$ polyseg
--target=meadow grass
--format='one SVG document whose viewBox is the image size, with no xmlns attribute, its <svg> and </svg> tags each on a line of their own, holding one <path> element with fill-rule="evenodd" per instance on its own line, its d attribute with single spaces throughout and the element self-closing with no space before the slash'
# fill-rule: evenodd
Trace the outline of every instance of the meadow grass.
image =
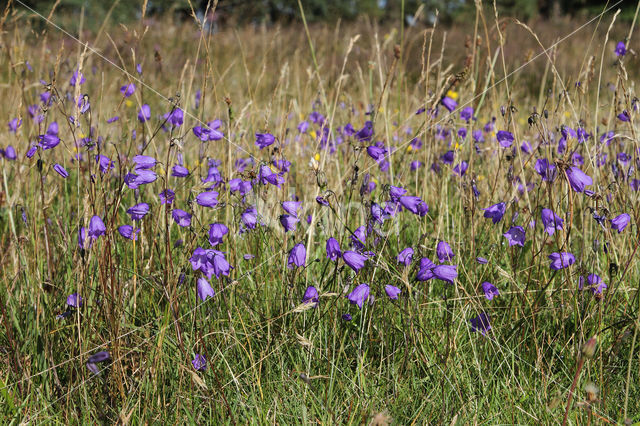
<svg viewBox="0 0 640 426">
<path fill-rule="evenodd" d="M 404 27 L 401 23 L 378 24 L 370 19 L 315 25 L 224 27 L 217 34 L 201 30 L 198 22 L 143 16 L 139 22 L 103 22 L 88 29 L 81 14 L 73 18 L 12 4 L 2 16 L 1 118 L 22 120 L 17 130 L 1 129 L 0 253 L 0 417 L 4 423 L 204 423 L 486 424 L 619 423 L 640 421 L 638 254 L 638 102 L 635 92 L 638 64 L 635 22 L 617 22 L 614 2 L 583 21 L 562 18 L 526 25 L 497 14 L 490 3 L 477 2 L 475 19 L 469 25 Z M 154 156 L 155 181 L 139 185 L 129 173 L 140 174 L 134 155 Z M 197 248 L 212 249 L 210 227 L 215 222 L 229 229 L 205 260 L 197 258 Z M 223 137 L 202 142 L 193 131 L 218 118 Z M 576 263 L 554 271 L 549 255 L 570 252 Z M 593 179 L 584 191 L 571 187 L 574 166 Z M 563 219 L 551 235 L 540 214 L 546 207 Z M 345 250 L 365 254 L 363 268 L 350 268 Z M 343 252 L 334 260 L 327 258 L 326 241 L 333 236 Z M 151 210 L 140 220 L 132 220 L 128 209 L 145 202 Z M 351 291 L 366 282 L 369 296 L 359 308 Z M 299 267 L 289 253 L 299 243 L 307 249 Z M 255 133 L 273 134 L 275 142 L 261 150 Z M 410 265 L 398 263 L 397 255 L 408 246 L 414 251 Z M 439 265 L 457 265 L 456 277 L 446 282 L 450 270 L 429 266 L 424 257 Z M 218 191 L 214 207 L 205 207 L 199 193 Z M 496 224 L 483 209 L 505 202 Z M 295 215 L 282 209 L 281 203 L 295 199 L 302 203 Z M 556 168 L 543 179 L 538 166 L 543 157 Z M 187 227 L 172 218 L 176 208 L 191 217 Z M 200 279 L 211 285 L 216 295 L 202 299 L 197 290 L 205 288 Z M 491 282 L 500 293 L 489 300 L 481 283 Z M 158 194 L 171 188 L 176 194 L 172 203 L 162 203 Z M 498 143 L 499 130 L 514 136 L 507 148 Z M 286 233 L 280 220 L 285 213 L 296 226 Z M 310 285 L 318 291 L 317 299 L 302 302 Z M 147 103 L 151 119 L 141 122 L 137 114 Z M 126 98 L 119 88 L 132 82 L 137 89 Z M 620 232 L 617 217 L 626 213 L 631 220 Z M 130 225 L 137 239 L 124 238 L 122 225 Z M 628 50 L 623 57 L 613 52 L 621 39 Z M 401 290 L 396 300 L 388 297 L 387 284 Z M 520 225 L 526 237 L 504 237 Z M 188 169 L 187 177 L 176 177 L 176 163 Z M 198 354 L 206 358 L 206 368 L 191 363 Z M 456 256 L 442 258 L 443 241 Z M 472 119 L 460 115 L 465 107 L 473 107 Z M 69 174 L 65 178 L 53 168 L 57 163 Z M 237 190 L 238 178 L 249 188 Z M 106 362 L 94 356 L 107 351 Z"/>
</svg>

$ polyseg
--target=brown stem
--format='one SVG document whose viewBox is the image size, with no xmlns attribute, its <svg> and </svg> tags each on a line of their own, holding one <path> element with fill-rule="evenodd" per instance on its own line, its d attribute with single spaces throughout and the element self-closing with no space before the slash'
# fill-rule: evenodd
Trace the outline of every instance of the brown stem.
<svg viewBox="0 0 640 426">
<path fill-rule="evenodd" d="M 562 426 L 566 426 L 568 418 L 568 415 L 572 400 L 573 396 L 582 368 L 584 364 L 585 357 L 581 356 L 571 387 L 569 391 L 569 395 L 565 412 L 563 420 Z"/>
</svg>

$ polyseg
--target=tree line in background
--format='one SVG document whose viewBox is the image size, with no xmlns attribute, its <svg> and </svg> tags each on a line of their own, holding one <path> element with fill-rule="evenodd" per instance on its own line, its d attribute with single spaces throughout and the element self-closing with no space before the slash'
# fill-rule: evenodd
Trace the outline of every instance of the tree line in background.
<svg viewBox="0 0 640 426">
<path fill-rule="evenodd" d="M 414 23 L 413 14 L 422 6 L 422 22 L 432 24 L 437 9 L 440 20 L 446 23 L 468 18 L 474 11 L 474 0 L 301 0 L 306 19 L 311 22 L 318 21 L 352 20 L 363 14 L 381 20 L 396 20 L 402 15 L 409 26 Z M 214 19 L 242 24 L 255 24 L 279 22 L 285 23 L 300 21 L 300 9 L 298 0 L 219 0 Z M 586 15 L 598 13 L 608 2 L 595 0 L 496 0 L 497 5 L 502 13 L 525 20 L 540 17 L 549 17 L 559 15 Z M 60 0 L 56 7 L 56 11 L 69 14 L 78 13 L 83 6 L 89 21 L 99 22 L 113 6 L 112 17 L 116 22 L 139 19 L 143 0 L 121 0 L 114 6 L 114 1 L 92 0 Z M 148 0 L 147 16 L 170 14 L 186 17 L 192 13 L 188 0 Z M 46 15 L 57 0 L 21 0 L 19 1 Z M 624 1 L 617 6 L 623 9 L 620 19 L 631 19 L 635 8 L 635 2 Z M 190 0 L 197 14 L 201 20 L 208 4 L 213 4 L 213 0 Z M 492 1 L 482 0 L 485 9 L 492 8 Z M 19 10 L 22 6 L 14 0 L 13 6 Z"/>
</svg>

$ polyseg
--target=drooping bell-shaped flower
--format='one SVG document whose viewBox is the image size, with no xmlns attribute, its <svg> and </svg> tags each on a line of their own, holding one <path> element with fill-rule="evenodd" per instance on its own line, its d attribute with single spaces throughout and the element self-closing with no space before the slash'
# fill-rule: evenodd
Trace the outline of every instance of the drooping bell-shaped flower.
<svg viewBox="0 0 640 426">
<path fill-rule="evenodd" d="M 155 158 L 151 156 L 139 155 L 137 155 L 132 158 L 132 160 L 135 164 L 135 169 L 140 170 L 144 170 L 152 168 L 156 165 L 156 161 L 157 162 Z"/>
<path fill-rule="evenodd" d="M 81 85 L 85 83 L 86 79 L 82 73 L 77 69 L 76 69 L 69 81 L 70 85 L 74 87 L 78 84 Z"/>
<path fill-rule="evenodd" d="M 563 220 L 555 214 L 552 210 L 544 208 L 541 212 L 541 217 L 544 229 L 549 235 L 553 235 L 557 229 L 563 229 Z"/>
<path fill-rule="evenodd" d="M 407 247 L 398 254 L 397 259 L 398 263 L 402 264 L 406 266 L 409 266 L 412 260 L 412 257 L 414 253 L 414 251 L 412 247 Z"/>
<path fill-rule="evenodd" d="M 304 294 L 302 299 L 302 303 L 317 303 L 319 300 L 319 295 L 317 289 L 313 286 L 308 286 Z"/>
<path fill-rule="evenodd" d="M 489 218 L 496 224 L 500 222 L 506 211 L 506 204 L 503 202 L 501 202 L 488 207 L 489 208 L 482 209 L 485 211 L 484 216 L 485 218 Z"/>
<path fill-rule="evenodd" d="M 184 114 L 182 109 L 180 108 L 176 108 L 171 111 L 165 114 L 164 114 L 163 118 L 165 118 L 169 124 L 170 124 L 175 127 L 179 127 L 183 124 Z"/>
<path fill-rule="evenodd" d="M 118 231 L 122 237 L 132 240 L 137 240 L 137 235 L 140 230 L 141 229 L 134 229 L 133 226 L 129 225 L 123 225 L 118 227 Z"/>
<path fill-rule="evenodd" d="M 83 300 L 83 298 L 77 293 L 73 293 L 67 297 L 66 302 L 67 305 L 74 308 L 78 308 L 82 306 Z"/>
<path fill-rule="evenodd" d="M 221 223 L 214 223 L 210 224 L 209 235 L 209 241 L 212 247 L 214 247 L 223 242 L 223 237 L 229 232 L 229 228 L 225 225 Z"/>
<path fill-rule="evenodd" d="M 208 262 L 212 269 L 213 273 L 216 277 L 218 279 L 223 275 L 228 277 L 231 267 L 224 255 L 224 253 L 216 250 L 211 249 L 207 251 L 207 256 Z"/>
<path fill-rule="evenodd" d="M 441 263 L 452 260 L 455 256 L 449 244 L 445 241 L 441 241 L 437 244 L 436 253 L 438 258 Z"/>
<path fill-rule="evenodd" d="M 354 251 L 345 251 L 343 254 L 343 258 L 346 264 L 357 273 L 361 269 L 364 267 L 364 264 L 367 259 L 367 257 L 360 254 Z"/>
<path fill-rule="evenodd" d="M 200 277 L 197 281 L 197 295 L 200 300 L 205 301 L 209 297 L 215 297 L 215 292 L 208 281 L 204 277 Z"/>
<path fill-rule="evenodd" d="M 151 117 L 151 112 L 150 107 L 148 104 L 144 104 L 141 108 L 138 113 L 138 119 L 140 122 L 144 122 L 148 121 Z"/>
<path fill-rule="evenodd" d="M 599 275 L 595 274 L 591 274 L 587 276 L 587 283 L 588 287 L 592 293 L 597 296 L 602 296 L 603 291 L 607 289 L 607 286 Z M 582 285 L 583 277 L 581 277 L 580 286 L 580 290 L 582 290 Z"/>
<path fill-rule="evenodd" d="M 192 365 L 196 371 L 205 371 L 207 367 L 207 363 L 206 358 L 202 355 L 197 353 L 192 361 Z"/>
<path fill-rule="evenodd" d="M 367 142 L 371 141 L 374 132 L 373 123 L 370 121 L 366 121 L 363 128 L 358 131 L 355 135 L 356 139 L 361 142 Z"/>
<path fill-rule="evenodd" d="M 288 269 L 293 269 L 294 266 L 299 267 L 304 267 L 306 260 L 306 249 L 303 243 L 298 243 L 290 250 L 287 265 Z"/>
<path fill-rule="evenodd" d="M 537 173 L 541 176 L 543 181 L 552 182 L 554 181 L 557 175 L 557 170 L 555 165 L 550 163 L 546 158 L 536 160 L 535 169 Z"/>
<path fill-rule="evenodd" d="M 159 195 L 159 199 L 160 197 L 161 204 L 172 204 L 175 199 L 175 193 L 174 191 L 170 189 L 165 189 L 167 190 L 163 190 Z"/>
<path fill-rule="evenodd" d="M 453 284 L 458 275 L 457 270 L 457 265 L 437 265 L 432 269 L 434 277 L 438 279 L 446 282 L 450 284 Z"/>
<path fill-rule="evenodd" d="M 441 103 L 449 112 L 453 112 L 457 106 L 458 105 L 456 101 L 450 97 L 449 96 L 445 96 L 441 101 Z"/>
<path fill-rule="evenodd" d="M 200 205 L 204 207 L 214 207 L 219 203 L 217 198 L 219 194 L 217 191 L 208 191 L 198 194 L 196 197 L 196 202 Z"/>
<path fill-rule="evenodd" d="M 275 142 L 275 136 L 269 133 L 256 133 L 255 136 L 256 138 L 255 145 L 262 149 L 271 145 Z"/>
<path fill-rule="evenodd" d="M 430 259 L 426 258 L 422 258 L 420 261 L 418 272 L 415 278 L 419 281 L 427 281 L 435 277 L 433 270 L 436 266 Z"/>
<path fill-rule="evenodd" d="M 489 282 L 483 282 L 482 285 L 482 289 L 485 295 L 485 296 L 488 300 L 492 300 L 494 297 L 499 295 L 499 292 L 496 286 Z"/>
<path fill-rule="evenodd" d="M 289 214 L 296 217 L 298 216 L 298 211 L 302 203 L 298 201 L 284 201 L 286 202 L 282 202 L 281 207 L 282 205 L 283 210 Z"/>
<path fill-rule="evenodd" d="M 399 199 L 400 204 L 408 210 L 417 215 L 421 213 L 421 206 L 422 204 L 426 205 L 419 197 L 415 196 L 400 196 Z M 428 212 L 428 206 L 427 208 Z"/>
<path fill-rule="evenodd" d="M 389 299 L 394 300 L 398 300 L 398 295 L 402 292 L 399 288 L 392 285 L 385 285 L 385 292 L 389 298 Z"/>
<path fill-rule="evenodd" d="M 473 118 L 474 111 L 473 107 L 468 106 L 463 108 L 460 112 L 460 118 L 468 122 L 469 121 Z"/>
<path fill-rule="evenodd" d="M 142 219 L 149 213 L 150 209 L 149 205 L 146 203 L 140 203 L 130 207 L 127 211 L 127 212 L 130 216 L 132 220 L 136 221 Z"/>
<path fill-rule="evenodd" d="M 559 253 L 555 252 L 547 257 L 551 260 L 550 269 L 554 270 L 558 270 L 566 268 L 572 265 L 575 261 L 575 257 L 572 253 L 565 252 Z"/>
<path fill-rule="evenodd" d="M 61 177 L 66 178 L 70 175 L 69 174 L 65 168 L 61 165 L 56 163 L 53 167 L 53 168 Z"/>
<path fill-rule="evenodd" d="M 110 356 L 109 352 L 105 351 L 101 351 L 88 358 L 86 365 L 88 369 L 96 375 L 100 374 L 100 371 L 97 365 L 99 363 L 103 363 L 110 360 Z"/>
<path fill-rule="evenodd" d="M 172 212 L 172 217 L 176 223 L 177 224 L 182 227 L 189 227 L 191 223 L 191 214 L 183 210 L 179 209 L 173 209 Z"/>
<path fill-rule="evenodd" d="M 175 164 L 172 168 L 172 172 L 171 176 L 181 178 L 188 177 L 189 175 L 189 170 L 185 167 L 179 164 Z"/>
<path fill-rule="evenodd" d="M 583 172 L 577 167 L 574 166 L 567 169 L 565 173 L 571 187 L 574 191 L 579 192 L 583 192 L 586 186 L 589 186 L 593 184 L 592 178 Z"/>
<path fill-rule="evenodd" d="M 8 145 L 6 149 L 4 154 L 7 159 L 11 161 L 13 161 L 17 159 L 17 155 L 15 149 L 12 145 Z"/>
<path fill-rule="evenodd" d="M 513 134 L 512 133 L 508 131 L 501 130 L 497 132 L 496 136 L 497 140 L 502 147 L 507 148 L 511 146 L 514 140 L 515 139 Z"/>
<path fill-rule="evenodd" d="M 248 208 L 243 212 L 241 216 L 241 220 L 244 225 L 248 229 L 253 229 L 256 227 L 258 218 L 256 208 L 252 206 Z"/>
<path fill-rule="evenodd" d="M 299 221 L 300 220 L 296 217 L 288 214 L 284 214 L 279 217 L 279 220 L 281 224 L 285 231 L 286 232 L 290 231 L 294 231 L 296 230 L 296 226 Z"/>
<path fill-rule="evenodd" d="M 479 331 L 484 337 L 491 328 L 490 321 L 489 323 L 490 318 L 487 314 L 483 312 L 476 317 L 469 320 L 471 325 L 471 331 L 474 332 Z"/>
<path fill-rule="evenodd" d="M 121 94 L 125 97 L 129 97 L 135 92 L 136 88 L 135 84 L 133 83 L 128 83 L 128 84 L 121 86 L 120 90 Z"/>
<path fill-rule="evenodd" d="M 335 238 L 331 237 L 327 240 L 326 245 L 326 250 L 327 258 L 331 260 L 335 261 L 340 257 L 342 256 L 341 250 L 339 244 L 339 243 Z"/>
<path fill-rule="evenodd" d="M 618 233 L 620 233 L 627 227 L 629 223 L 631 218 L 629 214 L 625 213 L 624 213 L 620 215 L 615 217 L 616 218 L 611 219 L 611 228 L 618 231 Z"/>
<path fill-rule="evenodd" d="M 364 283 L 359 285 L 348 295 L 348 299 L 351 304 L 355 304 L 361 309 L 362 309 L 364 302 L 368 299 L 370 291 L 370 287 Z"/>
<path fill-rule="evenodd" d="M 88 236 L 92 239 L 96 239 L 102 235 L 104 235 L 106 231 L 106 228 L 102 219 L 96 215 L 91 218 L 89 226 Z"/>
</svg>

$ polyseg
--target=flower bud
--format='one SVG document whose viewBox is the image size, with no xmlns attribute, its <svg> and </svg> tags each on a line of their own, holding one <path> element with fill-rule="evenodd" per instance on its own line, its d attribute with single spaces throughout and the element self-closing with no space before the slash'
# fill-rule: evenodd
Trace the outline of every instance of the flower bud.
<svg viewBox="0 0 640 426">
<path fill-rule="evenodd" d="M 597 342 L 597 337 L 593 336 L 595 337 L 590 338 L 585 344 L 582 349 L 582 355 L 587 358 L 592 358 L 595 352 L 595 350 Z"/>
</svg>

